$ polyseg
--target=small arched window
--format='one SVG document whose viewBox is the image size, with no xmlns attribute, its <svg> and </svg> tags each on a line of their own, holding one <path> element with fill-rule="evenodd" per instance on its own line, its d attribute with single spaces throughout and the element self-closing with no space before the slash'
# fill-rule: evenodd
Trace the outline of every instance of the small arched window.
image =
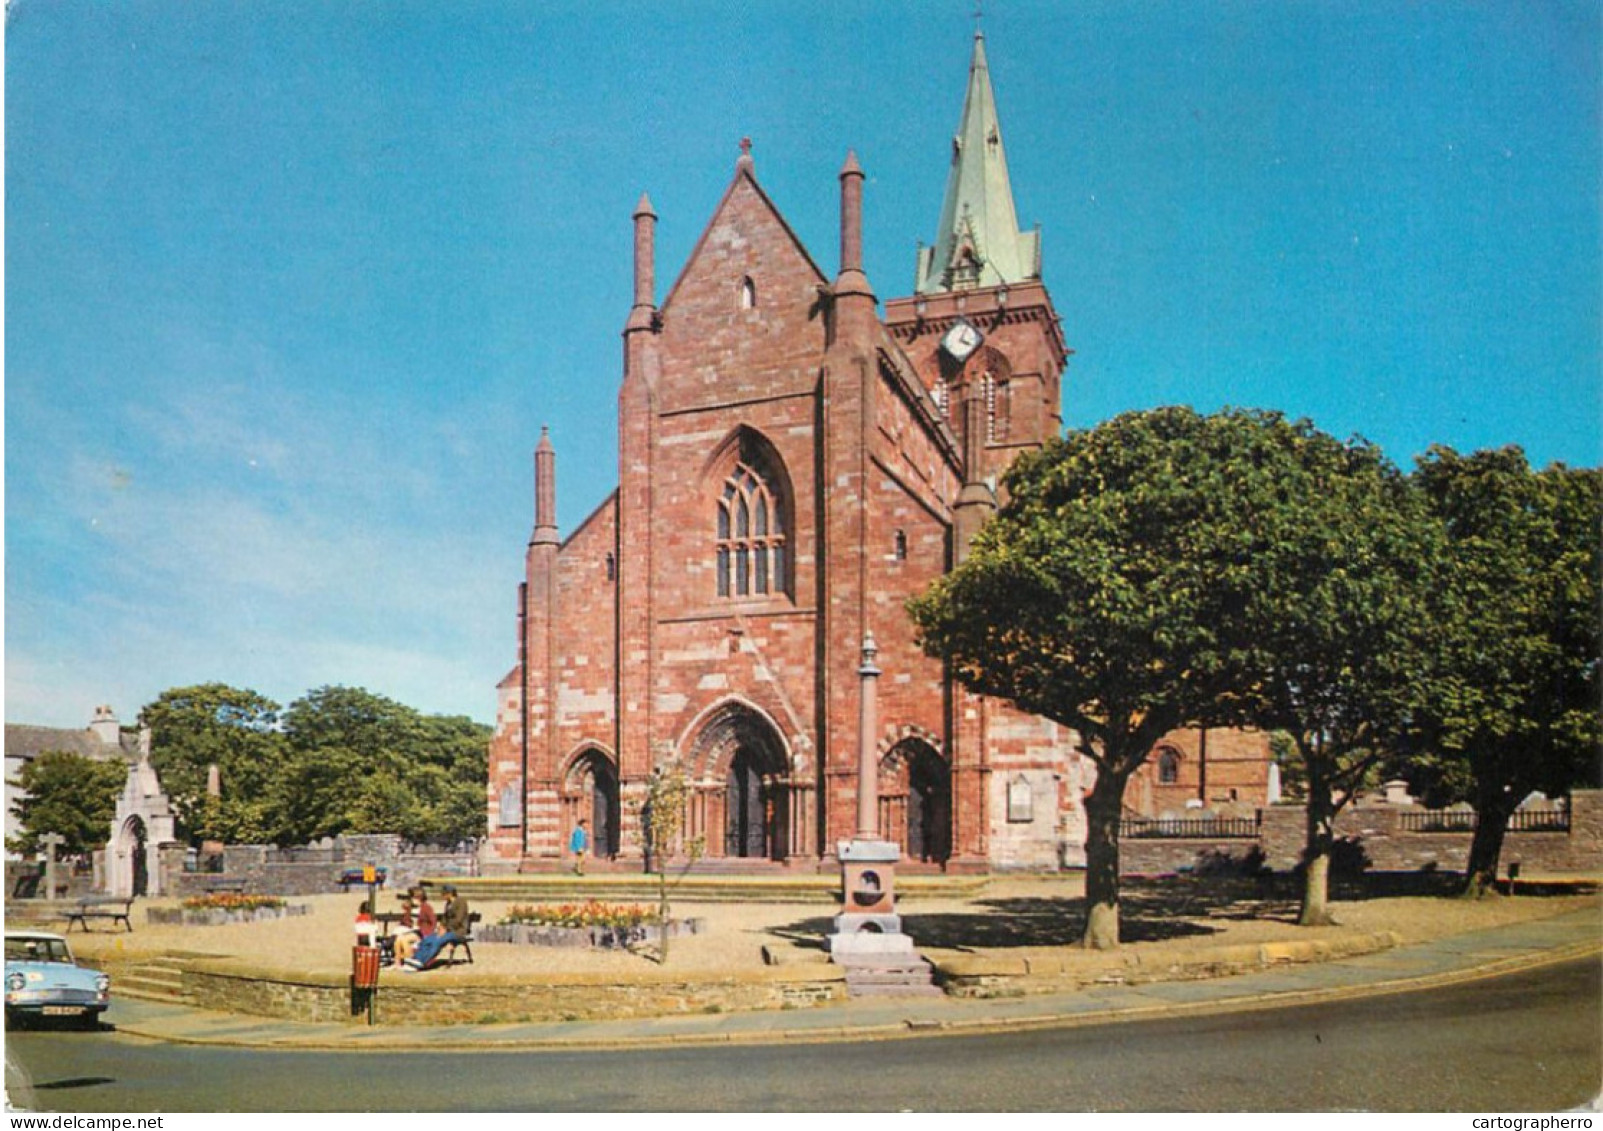
<svg viewBox="0 0 1603 1131">
<path fill-rule="evenodd" d="M 608 552 L 605 558 L 605 574 L 607 582 L 612 582 L 616 580 L 617 561 L 614 553 Z"/>
<path fill-rule="evenodd" d="M 1158 783 L 1164 785 L 1173 785 L 1178 783 L 1180 758 L 1179 753 L 1171 748 L 1165 748 L 1160 751 L 1158 759 Z"/>
<path fill-rule="evenodd" d="M 745 310 L 755 309 L 756 303 L 756 290 L 754 282 L 749 275 L 742 279 L 739 289 L 738 304 L 740 309 Z"/>
<path fill-rule="evenodd" d="M 716 584 L 718 597 L 741 598 L 775 595 L 786 592 L 788 571 L 786 517 L 783 495 L 776 477 L 754 445 L 743 443 L 739 459 L 722 485 L 716 510 Z"/>
<path fill-rule="evenodd" d="M 895 561 L 905 561 L 908 553 L 908 544 L 905 530 L 897 529 L 894 536 L 893 549 Z"/>
</svg>

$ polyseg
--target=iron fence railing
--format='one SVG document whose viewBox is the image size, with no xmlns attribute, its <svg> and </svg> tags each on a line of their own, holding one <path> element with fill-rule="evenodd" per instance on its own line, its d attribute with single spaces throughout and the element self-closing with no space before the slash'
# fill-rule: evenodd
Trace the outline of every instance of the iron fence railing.
<svg viewBox="0 0 1603 1131">
<path fill-rule="evenodd" d="M 1477 814 L 1471 810 L 1423 810 L 1402 813 L 1400 826 L 1403 832 L 1423 833 L 1446 832 L 1473 832 L 1477 825 Z M 1517 811 L 1510 816 L 1507 828 L 1508 832 L 1568 832 L 1570 828 L 1570 816 L 1567 809 L 1533 809 Z"/>
<path fill-rule="evenodd" d="M 1127 839 L 1253 839 L 1259 835 L 1259 822 L 1256 817 L 1240 818 L 1207 817 L 1203 818 L 1125 818 L 1120 825 L 1120 837 Z"/>
</svg>

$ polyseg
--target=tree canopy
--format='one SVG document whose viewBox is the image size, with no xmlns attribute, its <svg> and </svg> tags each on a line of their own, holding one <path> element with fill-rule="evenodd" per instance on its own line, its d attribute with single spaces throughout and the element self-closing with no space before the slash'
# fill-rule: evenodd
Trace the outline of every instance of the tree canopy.
<svg viewBox="0 0 1603 1131">
<path fill-rule="evenodd" d="M 215 683 L 167 691 L 141 713 L 141 722 L 152 728 L 152 758 L 185 829 L 193 838 L 238 843 L 296 844 L 346 832 L 396 832 L 410 840 L 444 842 L 481 836 L 484 829 L 488 728 L 462 717 L 430 716 L 361 688 L 319 687 L 285 708 L 253 692 Z M 207 797 L 208 767 L 218 767 L 222 797 Z"/>
<path fill-rule="evenodd" d="M 21 826 L 18 836 L 7 839 L 7 849 L 29 857 L 40 850 L 40 836 L 53 832 L 63 836 L 61 851 L 67 854 L 84 854 L 107 844 L 118 798 L 128 775 L 128 764 L 120 757 L 105 762 L 66 751 L 45 751 L 22 766 L 15 783 L 28 793 L 13 806 Z"/>
<path fill-rule="evenodd" d="M 925 651 L 946 661 L 963 685 L 1075 729 L 1098 774 L 1087 799 L 1088 946 L 1116 945 L 1118 915 L 1118 824 L 1126 782 L 1162 735 L 1179 727 L 1233 725 L 1254 721 L 1269 700 L 1267 663 L 1255 616 L 1269 615 L 1293 583 L 1289 575 L 1317 552 L 1316 535 L 1302 530 L 1309 494 L 1330 486 L 1298 466 L 1308 449 L 1328 446 L 1311 425 L 1272 414 L 1239 410 L 1204 416 L 1184 407 L 1126 414 L 1020 457 L 1003 479 L 1007 501 L 975 538 L 963 563 L 908 605 Z M 1341 470 L 1343 454 L 1336 444 L 1330 471 Z"/>
<path fill-rule="evenodd" d="M 1249 546 L 1256 581 L 1228 631 L 1249 650 L 1246 719 L 1261 729 L 1286 736 L 1296 753 L 1296 775 L 1308 808 L 1301 923 L 1312 926 L 1328 922 L 1328 870 L 1335 842 L 1334 818 L 1390 753 L 1399 749 L 1413 724 L 1426 689 L 1429 623 L 1425 602 L 1441 556 L 1439 529 L 1403 476 L 1377 448 L 1361 440 L 1341 442 L 1308 426 L 1275 424 L 1253 456 L 1254 478 L 1260 480 Z"/>
<path fill-rule="evenodd" d="M 1601 739 L 1599 658 L 1603 648 L 1598 579 L 1603 571 L 1603 471 L 1554 466 L 1535 473 L 1518 447 L 1481 451 L 1466 456 L 1438 445 L 1419 460 L 1413 479 L 1446 532 L 1445 572 L 1432 593 L 1435 675 L 1424 749 L 1410 767 L 1411 776 L 1439 800 L 1470 800 L 1479 815 L 1465 882 L 1471 895 L 1484 890 L 1495 876 L 1509 814 L 1530 791 L 1565 792 L 1575 783 L 1596 781 Z"/>
</svg>

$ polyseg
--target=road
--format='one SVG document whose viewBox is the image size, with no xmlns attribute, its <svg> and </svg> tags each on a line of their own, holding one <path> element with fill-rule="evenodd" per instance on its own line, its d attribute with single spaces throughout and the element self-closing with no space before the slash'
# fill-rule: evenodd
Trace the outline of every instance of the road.
<svg viewBox="0 0 1603 1131">
<path fill-rule="evenodd" d="M 983 1037 L 940 1037 L 872 1043 L 593 1052 L 373 1053 L 283 1052 L 168 1046 L 110 1033 L 29 1032 L 8 1034 L 8 1058 L 30 1078 L 35 1109 L 61 1112 L 673 1110 L 785 1111 L 856 1110 L 1271 1111 L 1548 1111 L 1590 1104 L 1599 1092 L 1603 1049 L 1603 967 L 1592 958 L 1441 989 L 1306 1007 Z"/>
</svg>

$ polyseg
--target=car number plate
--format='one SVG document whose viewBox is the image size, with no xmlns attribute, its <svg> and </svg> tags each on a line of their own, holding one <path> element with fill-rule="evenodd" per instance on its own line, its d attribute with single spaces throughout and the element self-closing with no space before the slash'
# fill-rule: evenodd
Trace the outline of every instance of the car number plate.
<svg viewBox="0 0 1603 1131">
<path fill-rule="evenodd" d="M 45 1006 L 42 1010 L 43 1015 L 77 1015 L 83 1012 L 82 1007 L 70 1006 Z"/>
</svg>

